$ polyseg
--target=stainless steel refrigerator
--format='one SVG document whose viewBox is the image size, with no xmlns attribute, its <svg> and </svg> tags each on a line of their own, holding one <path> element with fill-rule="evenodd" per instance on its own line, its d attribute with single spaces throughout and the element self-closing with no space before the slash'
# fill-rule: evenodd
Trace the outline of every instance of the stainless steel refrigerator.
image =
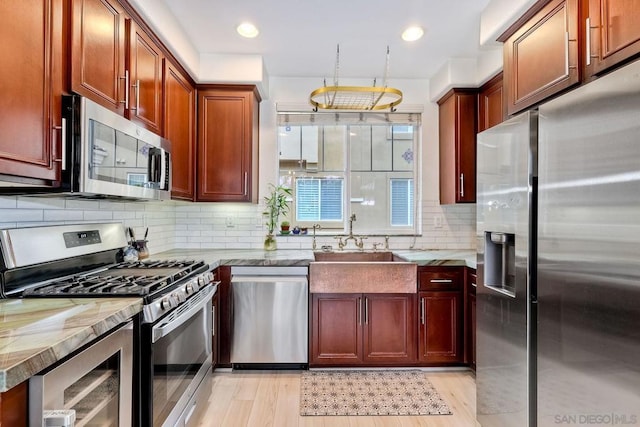
<svg viewBox="0 0 640 427">
<path fill-rule="evenodd" d="M 524 113 L 478 135 L 477 247 L 478 251 L 477 327 L 477 418 L 483 427 L 618 425 L 640 425 L 640 62 L 635 62 L 540 106 L 537 111 Z"/>
</svg>

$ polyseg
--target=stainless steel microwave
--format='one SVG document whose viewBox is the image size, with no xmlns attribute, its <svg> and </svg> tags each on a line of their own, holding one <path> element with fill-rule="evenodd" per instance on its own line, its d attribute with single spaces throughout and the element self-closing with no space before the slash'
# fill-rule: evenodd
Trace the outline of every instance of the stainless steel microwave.
<svg viewBox="0 0 640 427">
<path fill-rule="evenodd" d="M 73 95 L 63 97 L 63 134 L 62 185 L 59 191 L 84 196 L 97 196 L 163 200 L 170 198 L 171 182 L 171 167 L 170 142 L 115 113 L 84 97 Z"/>
</svg>

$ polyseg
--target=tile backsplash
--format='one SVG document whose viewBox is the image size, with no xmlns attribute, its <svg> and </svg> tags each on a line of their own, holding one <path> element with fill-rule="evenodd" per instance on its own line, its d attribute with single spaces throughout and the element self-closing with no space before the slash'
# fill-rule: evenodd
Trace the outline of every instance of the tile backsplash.
<svg viewBox="0 0 640 427">
<path fill-rule="evenodd" d="M 88 222 L 122 222 L 125 226 L 134 228 L 137 236 L 142 236 L 146 227 L 149 228 L 149 247 L 152 254 L 176 248 L 230 249 L 241 248 L 262 249 L 264 237 L 266 233 L 261 214 L 263 207 L 259 205 L 235 203 L 193 203 L 169 201 L 161 202 L 144 202 L 53 197 L 0 196 L 0 228 L 8 228 Z M 389 241 L 391 249 L 471 249 L 475 247 L 475 204 L 440 206 L 437 201 L 423 201 L 422 212 L 423 231 L 421 237 L 391 236 Z M 312 236 L 277 236 L 279 249 L 312 249 Z M 332 235 L 320 235 L 317 239 L 318 248 L 324 245 L 336 245 Z M 373 236 L 365 241 L 365 248 L 371 248 L 374 242 L 385 242 L 382 236 Z"/>
</svg>

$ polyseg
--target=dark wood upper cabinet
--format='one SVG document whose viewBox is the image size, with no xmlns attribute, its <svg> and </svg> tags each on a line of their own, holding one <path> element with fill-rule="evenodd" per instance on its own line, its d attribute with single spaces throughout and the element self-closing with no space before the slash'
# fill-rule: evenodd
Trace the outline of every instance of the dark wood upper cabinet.
<svg viewBox="0 0 640 427">
<path fill-rule="evenodd" d="M 3 57 L 0 69 L 0 143 L 0 173 L 2 180 L 39 185 L 54 186 L 59 184 L 61 169 L 61 98 L 64 81 L 63 57 L 65 53 L 64 4 L 62 0 L 36 0 L 25 2 L 2 2 L 0 6 L 0 38 L 3 42 Z"/>
<path fill-rule="evenodd" d="M 503 73 L 500 73 L 488 81 L 479 89 L 478 96 L 478 133 L 490 128 L 504 121 L 506 117 L 506 112 L 504 100 L 503 81 Z"/>
<path fill-rule="evenodd" d="M 71 29 L 71 89 L 78 94 L 86 96 L 105 107 L 124 115 L 128 96 L 128 85 L 130 78 L 125 67 L 126 42 L 125 21 L 129 18 L 116 0 L 72 0 Z"/>
<path fill-rule="evenodd" d="M 172 199 L 194 200 L 195 194 L 196 119 L 195 114 L 196 92 L 195 88 L 190 82 L 169 60 L 165 58 L 164 63 L 163 93 L 164 97 L 164 135 L 171 143 L 172 173 Z"/>
<path fill-rule="evenodd" d="M 158 134 L 162 134 L 162 73 L 163 55 L 160 49 L 154 42 L 135 22 L 128 20 L 129 26 L 129 56 L 130 90 L 128 116 L 131 120 L 140 124 L 149 130 Z"/>
<path fill-rule="evenodd" d="M 476 199 L 476 151 L 477 89 L 452 89 L 438 101 L 439 109 L 439 132 L 440 204 L 473 203 Z"/>
<path fill-rule="evenodd" d="M 250 202 L 257 203 L 258 189 L 258 145 L 259 107 L 260 97 L 255 86 L 251 85 L 207 85 L 198 87 L 198 148 L 197 171 L 197 201 L 218 202 L 230 201 L 235 202 Z"/>
<path fill-rule="evenodd" d="M 549 2 L 539 2 L 505 33 L 498 40 L 504 42 L 504 83 L 506 94 L 507 113 L 511 115 L 535 104 L 580 82 L 579 59 L 578 0 L 553 0 Z"/>
<path fill-rule="evenodd" d="M 588 0 L 588 13 L 585 19 L 585 58 L 587 74 L 591 75 L 600 73 L 629 59 L 637 57 L 640 53 L 640 3 L 636 0 Z"/>
</svg>

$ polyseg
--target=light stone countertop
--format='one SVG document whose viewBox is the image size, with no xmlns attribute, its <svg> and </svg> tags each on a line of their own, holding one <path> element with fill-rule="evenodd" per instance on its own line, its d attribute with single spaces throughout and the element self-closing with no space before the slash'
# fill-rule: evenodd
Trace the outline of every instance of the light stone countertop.
<svg viewBox="0 0 640 427">
<path fill-rule="evenodd" d="M 26 298 L 24 299 L 0 299 L 0 392 L 4 392 L 57 362 L 74 351 L 124 322 L 142 310 L 142 298 Z"/>
<path fill-rule="evenodd" d="M 221 265 L 248 265 L 271 266 L 306 266 L 314 260 L 313 251 L 309 250 L 286 250 L 266 251 L 254 249 L 239 250 L 213 249 L 175 249 L 150 256 L 154 259 L 201 259 L 208 263 L 214 268 Z M 393 253 L 407 261 L 416 263 L 420 266 L 467 266 L 476 269 L 476 250 L 392 250 Z"/>
</svg>

